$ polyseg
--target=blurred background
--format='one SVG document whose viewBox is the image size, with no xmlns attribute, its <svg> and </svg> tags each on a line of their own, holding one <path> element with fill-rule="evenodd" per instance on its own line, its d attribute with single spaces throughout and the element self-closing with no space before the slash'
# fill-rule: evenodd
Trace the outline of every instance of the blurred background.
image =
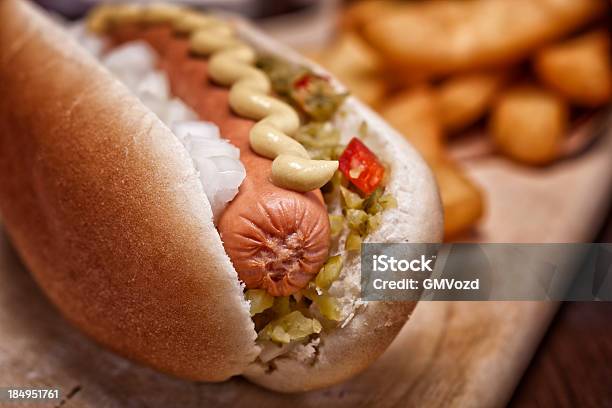
<svg viewBox="0 0 612 408">
<path fill-rule="evenodd" d="M 612 241 L 612 231 L 609 208 L 612 176 L 611 117 L 612 78 L 610 34 L 611 23 L 610 2 L 603 0 L 453 0 L 445 1 L 237 0 L 191 0 L 182 2 L 204 8 L 218 8 L 243 15 L 277 39 L 292 46 L 337 76 L 352 93 L 380 114 L 421 152 L 437 178 L 445 211 L 445 239 L 452 241 L 533 242 Z M 518 406 L 612 406 L 612 330 L 608 321 L 612 308 L 605 304 L 566 304 L 561 310 L 511 402 Z M 91 0 L 38 0 L 42 5 L 75 20 L 98 2 Z"/>
<path fill-rule="evenodd" d="M 593 146 L 609 127 L 612 80 L 610 57 L 610 4 L 604 0 L 563 0 L 554 2 L 543 0 L 389 1 L 293 0 L 183 0 L 185 4 L 237 13 L 254 20 L 258 26 L 280 41 L 287 43 L 329 70 L 345 84 L 351 93 L 378 112 L 419 150 L 433 169 L 439 184 L 446 214 L 445 233 L 447 240 L 520 241 L 517 229 L 502 234 L 490 232 L 499 229 L 501 202 L 517 196 L 498 192 L 497 180 L 507 179 L 507 188 L 542 195 L 544 200 L 551 195 L 537 189 L 558 189 L 564 184 L 557 180 L 555 186 L 536 181 L 539 176 L 556 171 L 555 165 L 579 156 Z M 73 19 L 83 16 L 97 0 L 38 0 L 41 4 Z M 499 176 L 492 187 L 490 177 L 470 174 L 484 172 L 477 163 L 484 163 L 492 157 L 505 159 L 500 163 L 510 173 Z M 527 169 L 541 169 L 540 175 L 526 175 L 526 180 L 512 180 Z M 585 240 L 569 233 L 565 240 Z M 509 162 L 517 166 L 517 171 L 507 167 Z"/>
</svg>

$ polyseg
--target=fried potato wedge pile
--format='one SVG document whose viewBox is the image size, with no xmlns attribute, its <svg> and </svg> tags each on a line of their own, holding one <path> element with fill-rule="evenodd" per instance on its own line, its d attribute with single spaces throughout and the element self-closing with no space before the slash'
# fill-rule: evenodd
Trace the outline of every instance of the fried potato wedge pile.
<svg viewBox="0 0 612 408">
<path fill-rule="evenodd" d="M 353 93 L 375 109 L 416 147 L 431 166 L 437 178 L 446 214 L 446 237 L 452 240 L 471 230 L 486 211 L 486 194 L 453 158 L 454 146 L 468 135 L 477 135 L 490 151 L 522 165 L 535 166 L 551 165 L 568 156 L 568 137 L 581 117 L 610 106 L 612 95 L 612 74 L 610 30 L 612 20 L 609 3 L 604 0 L 379 0 L 350 2 L 343 12 L 336 41 L 314 58 L 341 79 Z"/>
</svg>

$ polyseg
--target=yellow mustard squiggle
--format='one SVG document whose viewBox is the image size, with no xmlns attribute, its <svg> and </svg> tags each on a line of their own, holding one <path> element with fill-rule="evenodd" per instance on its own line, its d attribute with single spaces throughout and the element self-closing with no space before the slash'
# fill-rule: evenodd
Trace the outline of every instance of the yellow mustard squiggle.
<svg viewBox="0 0 612 408">
<path fill-rule="evenodd" d="M 271 175 L 273 183 L 281 187 L 304 192 L 319 188 L 329 181 L 338 167 L 338 161 L 311 160 L 307 152 L 301 144 L 287 135 L 296 132 L 300 125 L 299 117 L 293 108 L 276 98 L 269 96 L 271 89 L 270 81 L 266 74 L 254 67 L 256 55 L 253 49 L 235 37 L 233 32 L 219 30 L 225 23 L 218 21 L 212 21 L 208 27 L 202 27 L 192 34 L 190 41 L 191 50 L 197 54 L 210 55 L 209 66 L 209 75 L 218 83 L 230 87 L 229 104 L 237 114 L 259 121 L 251 129 L 249 137 L 251 148 L 259 154 L 274 160 Z"/>
<path fill-rule="evenodd" d="M 338 161 L 312 160 L 303 146 L 288 135 L 295 133 L 300 125 L 299 117 L 292 107 L 276 98 L 270 96 L 271 86 L 270 81 L 266 74 L 254 66 L 257 55 L 252 48 L 237 38 L 232 27 L 227 23 L 212 16 L 165 4 L 154 4 L 136 8 L 132 6 L 106 6 L 89 16 L 89 26 L 93 31 L 102 32 L 121 22 L 171 23 L 175 31 L 184 34 L 190 34 L 190 47 L 192 52 L 197 55 L 209 56 L 209 74 L 214 81 L 222 85 L 230 87 L 229 104 L 233 111 L 241 116 L 258 121 L 252 128 L 249 135 L 250 146 L 258 154 L 273 160 L 271 176 L 272 182 L 277 186 L 301 192 L 310 191 L 321 187 L 331 179 L 338 166 Z"/>
</svg>

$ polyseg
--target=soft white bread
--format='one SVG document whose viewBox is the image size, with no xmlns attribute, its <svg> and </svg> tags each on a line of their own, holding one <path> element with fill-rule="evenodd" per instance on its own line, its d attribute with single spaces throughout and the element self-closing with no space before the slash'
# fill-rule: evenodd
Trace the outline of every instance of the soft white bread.
<svg viewBox="0 0 612 408">
<path fill-rule="evenodd" d="M 237 278 L 213 224 L 210 208 L 189 156 L 174 135 L 112 76 L 31 6 L 19 0 L 1 0 L 0 9 L 0 70 L 0 195 L 0 211 L 15 246 L 45 292 L 69 319 L 99 342 L 131 358 L 181 377 L 212 382 L 243 373 L 252 381 L 272 389 L 289 392 L 318 388 L 339 382 L 366 368 L 388 346 L 413 310 L 415 303 L 350 303 L 354 316 L 341 327 L 323 333 L 313 355 L 303 360 L 290 353 L 265 364 L 258 361 L 254 327 Z M 392 166 L 388 189 L 398 202 L 398 208 L 383 213 L 382 227 L 366 239 L 371 242 L 438 242 L 442 235 L 442 212 L 434 179 L 421 158 L 405 140 L 355 99 L 349 97 L 337 122 L 347 139 L 365 119 L 369 126 L 368 144 Z M 359 258 L 351 257 L 333 288 L 344 301 L 359 297 Z M 299 63 L 305 61 L 243 24 L 239 28 L 254 45 Z"/>
</svg>

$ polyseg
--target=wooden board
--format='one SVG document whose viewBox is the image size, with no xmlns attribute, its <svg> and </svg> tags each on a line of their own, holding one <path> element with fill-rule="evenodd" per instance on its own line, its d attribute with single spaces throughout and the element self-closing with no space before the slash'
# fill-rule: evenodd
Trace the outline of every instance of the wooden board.
<svg viewBox="0 0 612 408">
<path fill-rule="evenodd" d="M 253 406 L 280 407 L 290 403 L 295 407 L 336 406 L 340 407 L 369 406 L 375 403 L 382 407 L 421 405 L 501 406 L 507 401 L 556 309 L 556 303 L 522 302 L 422 302 L 391 348 L 371 367 L 353 380 L 325 390 L 297 395 L 279 395 L 259 388 L 239 378 L 223 384 L 197 384 L 171 378 L 131 363 L 100 348 L 66 323 L 37 287 L 12 250 L 5 235 L 0 241 L 0 385 L 61 387 L 65 394 L 74 393 L 63 407 L 140 407 Z M 500 159 L 490 158 L 472 164 L 469 169 L 487 190 L 490 210 L 479 236 L 487 241 L 548 242 L 589 240 L 597 227 L 602 209 L 610 194 L 612 167 L 612 132 L 587 154 L 549 169 L 535 171 L 518 168 Z"/>
<path fill-rule="evenodd" d="M 18 260 L 5 235 L 0 235 L 0 386 L 43 387 L 60 387 L 65 395 L 62 407 L 208 407 L 221 406 L 244 407 L 263 406 L 270 408 L 290 405 L 294 407 L 417 406 L 427 405 L 502 406 L 507 401 L 556 309 L 556 303 L 520 302 L 422 302 L 391 347 L 373 366 L 352 380 L 324 390 L 296 395 L 280 395 L 257 387 L 240 378 L 221 384 L 201 384 L 178 380 L 137 365 L 102 349 L 69 325 L 46 299 Z M 612 186 L 612 131 L 597 146 L 579 157 L 545 169 L 533 170 L 514 165 L 500 158 L 489 157 L 467 163 L 470 172 L 487 191 L 488 213 L 474 240 L 504 242 L 546 242 L 589 241 L 597 227 Z M 53 403 L 36 406 L 57 406 Z"/>
</svg>

